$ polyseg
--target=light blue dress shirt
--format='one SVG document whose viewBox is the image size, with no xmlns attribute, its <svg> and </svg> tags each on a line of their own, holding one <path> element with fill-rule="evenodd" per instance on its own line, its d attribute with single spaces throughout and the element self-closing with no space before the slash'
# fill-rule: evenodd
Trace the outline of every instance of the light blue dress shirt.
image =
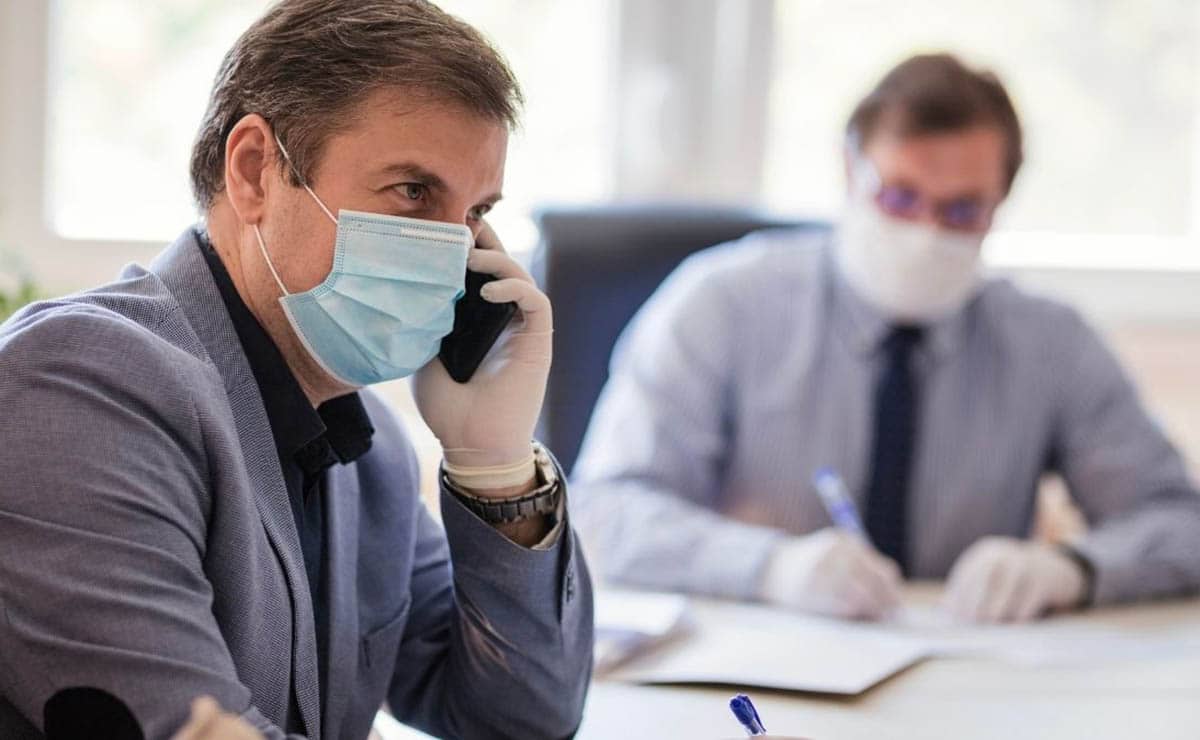
<svg viewBox="0 0 1200 740">
<path fill-rule="evenodd" d="M 597 406 L 573 478 L 580 529 L 603 577 L 625 583 L 742 598 L 755 598 L 765 563 L 781 537 L 812 532 L 831 524 L 811 482 L 816 471 L 829 466 L 841 473 L 856 504 L 862 505 L 869 473 L 873 390 L 882 365 L 881 343 L 890 326 L 843 281 L 832 258 L 834 236 L 764 232 L 693 255 L 667 280 L 626 329 L 614 353 L 610 379 Z M 965 549 L 985 535 L 1029 537 L 1039 479 L 1047 470 L 1061 473 L 1091 527 L 1077 548 L 1096 567 L 1095 600 L 1105 602 L 1176 593 L 1200 587 L 1200 498 L 1179 455 L 1145 411 L 1116 359 L 1073 309 L 1021 291 L 1006 280 L 988 279 L 964 310 L 931 327 L 916 357 L 920 404 L 909 513 L 910 571 L 917 578 L 942 578 Z"/>
</svg>

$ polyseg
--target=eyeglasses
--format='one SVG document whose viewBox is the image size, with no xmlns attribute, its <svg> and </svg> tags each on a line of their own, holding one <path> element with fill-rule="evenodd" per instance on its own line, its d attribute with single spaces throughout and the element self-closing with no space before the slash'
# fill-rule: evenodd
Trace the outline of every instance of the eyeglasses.
<svg viewBox="0 0 1200 740">
<path fill-rule="evenodd" d="M 870 195 L 881 211 L 890 216 L 906 220 L 917 220 L 929 212 L 939 225 L 950 230 L 969 232 L 979 232 L 988 229 L 997 204 L 980 197 L 962 197 L 943 200 L 930 199 L 911 186 L 883 183 L 874 164 L 864 157 L 859 160 L 856 169 L 859 192 Z"/>
<path fill-rule="evenodd" d="M 916 221 L 926 213 L 932 213 L 936 221 L 945 228 L 960 231 L 982 231 L 988 227 L 994 207 L 979 198 L 965 197 L 936 201 L 925 197 L 915 189 L 904 185 L 880 185 L 874 197 L 875 202 L 884 213 L 897 218 Z"/>
</svg>

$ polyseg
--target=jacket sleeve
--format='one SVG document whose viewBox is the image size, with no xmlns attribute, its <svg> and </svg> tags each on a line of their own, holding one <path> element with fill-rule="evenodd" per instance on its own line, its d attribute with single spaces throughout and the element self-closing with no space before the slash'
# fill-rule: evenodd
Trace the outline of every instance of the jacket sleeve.
<svg viewBox="0 0 1200 740">
<path fill-rule="evenodd" d="M 1076 547 L 1095 567 L 1094 601 L 1104 603 L 1178 594 L 1200 588 L 1200 495 L 1188 476 L 1183 460 L 1142 405 L 1134 387 L 1102 340 L 1073 313 L 1069 335 L 1063 343 L 1073 358 L 1074 371 L 1063 377 L 1055 447 L 1058 467 L 1092 528 Z"/>
<path fill-rule="evenodd" d="M 103 310 L 76 306 L 31 313 L 0 331 L 0 408 L 4 409 L 0 462 L 0 693 L 11 705 L 0 712 L 17 712 L 40 729 L 44 703 L 62 688 L 86 686 L 105 690 L 128 705 L 148 738 L 169 738 L 187 719 L 191 701 L 199 695 L 213 695 L 225 709 L 240 713 L 272 739 L 285 737 L 251 706 L 250 691 L 239 682 L 233 662 L 211 610 L 213 592 L 202 567 L 209 496 L 206 464 L 190 393 L 170 351 L 138 325 Z"/>
<path fill-rule="evenodd" d="M 739 599 L 756 599 L 762 571 L 783 531 L 738 522 L 719 513 L 727 458 L 732 446 L 732 416 L 737 382 L 737 358 L 741 352 L 739 324 L 749 319 L 702 254 L 685 262 L 645 305 L 624 332 L 613 354 L 609 380 L 598 401 L 573 474 L 578 526 L 600 577 L 638 586 L 689 591 Z"/>
<path fill-rule="evenodd" d="M 390 709 L 401 721 L 445 738 L 569 738 L 579 725 L 591 672 L 593 638 L 591 581 L 569 521 L 550 548 L 534 550 L 517 545 L 461 505 L 443 486 L 441 501 L 444 531 L 419 504 L 409 615 L 388 694 Z"/>
</svg>

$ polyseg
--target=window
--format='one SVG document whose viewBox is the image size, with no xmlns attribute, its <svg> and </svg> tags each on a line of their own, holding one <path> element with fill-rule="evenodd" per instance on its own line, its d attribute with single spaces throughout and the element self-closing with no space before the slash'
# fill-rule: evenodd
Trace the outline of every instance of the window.
<svg viewBox="0 0 1200 740">
<path fill-rule="evenodd" d="M 1004 76 L 1027 123 L 1028 161 L 988 247 L 994 263 L 1013 269 L 1088 272 L 1137 269 L 1171 277 L 1172 291 L 1123 283 L 1124 306 L 1154 302 L 1153 315 L 1195 315 L 1200 306 L 1176 297 L 1194 290 L 1188 277 L 1200 271 L 1200 142 L 1200 6 L 1191 0 L 1014 0 L 1010 3 L 852 0 L 440 0 L 441 4 L 489 34 L 514 65 L 528 98 L 523 128 L 512 138 L 504 202 L 490 218 L 509 247 L 519 251 L 535 242 L 529 212 L 536 204 L 632 198 L 701 200 L 764 206 L 782 212 L 833 216 L 842 196 L 841 129 L 851 107 L 885 69 L 912 52 L 947 48 Z M 0 3 L 0 208 L 0 251 L 15 253 L 46 290 L 70 290 L 108 277 L 129 260 L 145 262 L 194 215 L 187 179 L 187 158 L 220 57 L 268 0 L 11 0 Z M 1080 290 L 1062 295 L 1112 303 L 1109 291 Z"/>
<path fill-rule="evenodd" d="M 187 175 L 190 150 L 220 59 L 237 37 L 267 6 L 266 0 L 54 0 L 51 18 L 47 149 L 49 222 L 56 233 L 70 239 L 163 241 L 174 237 L 183 226 L 195 219 Z M 522 128 L 512 139 L 504 201 L 492 220 L 509 243 L 532 244 L 534 232 L 526 214 L 535 203 L 548 200 L 580 200 L 602 197 L 609 186 L 604 132 L 606 124 L 607 3 L 542 0 L 450 0 L 440 5 L 489 34 L 511 61 L 526 91 L 527 107 Z"/>
<path fill-rule="evenodd" d="M 947 49 L 961 53 L 970 63 L 990 67 L 1004 79 L 1024 120 L 1027 138 L 1026 164 L 1000 220 L 997 240 L 1037 262 L 1039 251 L 1066 250 L 1056 258 L 1075 263 L 1104 259 L 1106 247 L 1128 254 L 1156 252 L 1165 263 L 1179 265 L 1193 259 L 1200 203 L 1200 110 L 1200 11 L 1192 0 L 1108 1 L 1087 0 L 945 3 L 938 0 L 913 0 L 900 4 L 878 0 L 781 0 L 776 3 L 776 59 L 767 147 L 764 198 L 774 208 L 829 214 L 838 206 L 843 188 L 841 149 L 843 125 L 854 105 L 889 67 L 911 53 Z"/>
<path fill-rule="evenodd" d="M 526 96 L 526 106 L 521 127 L 512 138 L 506 172 L 505 199 L 489 219 L 510 249 L 521 250 L 532 247 L 536 240 L 535 226 L 528 217 L 533 208 L 544 203 L 593 201 L 607 197 L 612 189 L 610 118 L 609 64 L 612 60 L 609 27 L 611 12 L 609 0 L 439 0 L 439 6 L 471 23 L 488 35 L 510 62 Z"/>
<path fill-rule="evenodd" d="M 196 217 L 188 182 L 188 157 L 219 61 L 227 47 L 266 4 L 265 0 L 175 0 L 150 4 L 125 0 L 56 0 L 51 19 L 51 59 L 48 122 L 48 205 L 52 228 L 67 238 L 160 241 L 171 239 Z"/>
</svg>

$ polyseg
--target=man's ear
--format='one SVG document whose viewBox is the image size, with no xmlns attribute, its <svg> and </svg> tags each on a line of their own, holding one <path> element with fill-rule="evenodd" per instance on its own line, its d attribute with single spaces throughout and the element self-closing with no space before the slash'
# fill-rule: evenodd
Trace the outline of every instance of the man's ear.
<svg viewBox="0 0 1200 740">
<path fill-rule="evenodd" d="M 276 159 L 279 155 L 270 125 L 259 114 L 248 114 L 237 122 L 226 139 L 224 170 L 225 180 L 225 192 L 230 204 L 242 223 L 256 224 L 261 221 L 267 193 L 276 169 Z"/>
</svg>

